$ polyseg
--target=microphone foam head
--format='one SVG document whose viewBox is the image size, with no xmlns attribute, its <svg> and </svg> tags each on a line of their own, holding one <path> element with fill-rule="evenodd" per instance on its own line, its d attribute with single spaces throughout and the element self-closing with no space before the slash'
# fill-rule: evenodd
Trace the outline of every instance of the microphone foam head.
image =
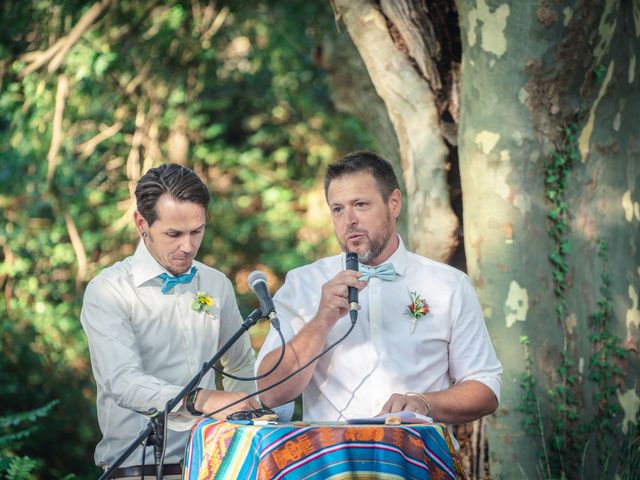
<svg viewBox="0 0 640 480">
<path fill-rule="evenodd" d="M 261 282 L 267 283 L 266 275 L 262 272 L 258 270 L 255 270 L 249 274 L 247 278 L 247 282 L 249 286 L 252 291 L 255 291 L 255 287 L 256 283 Z"/>
</svg>

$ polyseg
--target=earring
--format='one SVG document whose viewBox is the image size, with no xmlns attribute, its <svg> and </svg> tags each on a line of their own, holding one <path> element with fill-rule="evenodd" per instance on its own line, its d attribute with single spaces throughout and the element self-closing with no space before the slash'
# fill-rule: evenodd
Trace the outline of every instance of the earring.
<svg viewBox="0 0 640 480">
<path fill-rule="evenodd" d="M 146 232 L 142 232 L 141 235 L 144 239 L 145 238 L 147 237 L 147 233 Z"/>
</svg>

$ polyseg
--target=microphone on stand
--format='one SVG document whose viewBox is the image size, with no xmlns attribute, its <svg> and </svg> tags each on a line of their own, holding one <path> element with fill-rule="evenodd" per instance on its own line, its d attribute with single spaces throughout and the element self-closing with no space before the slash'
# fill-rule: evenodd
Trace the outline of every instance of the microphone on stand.
<svg viewBox="0 0 640 480">
<path fill-rule="evenodd" d="M 349 304 L 350 316 L 352 323 L 356 323 L 358 312 L 359 307 L 358 300 L 358 289 L 354 287 L 348 286 L 348 300 Z M 346 253 L 346 269 L 348 270 L 359 271 L 358 260 L 357 254 L 353 252 Z"/>
<path fill-rule="evenodd" d="M 264 317 L 268 317 L 271 323 L 276 330 L 280 330 L 280 326 L 273 301 L 269 293 L 265 274 L 259 270 L 255 270 L 248 275 L 247 281 L 250 288 L 256 295 L 260 302 L 260 306 Z"/>
</svg>

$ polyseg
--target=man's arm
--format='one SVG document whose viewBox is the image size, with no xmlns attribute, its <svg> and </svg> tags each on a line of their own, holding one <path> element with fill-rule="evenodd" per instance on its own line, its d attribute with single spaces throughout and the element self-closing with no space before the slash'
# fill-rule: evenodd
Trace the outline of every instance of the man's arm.
<svg viewBox="0 0 640 480">
<path fill-rule="evenodd" d="M 197 393 L 194 404 L 194 406 L 197 410 L 206 414 L 224 409 L 211 416 L 218 420 L 225 420 L 228 415 L 234 412 L 245 410 L 252 410 L 260 408 L 260 404 L 256 398 L 252 397 L 228 408 L 223 408 L 247 395 L 243 392 L 232 392 L 211 390 L 203 389 Z M 184 406 L 186 409 L 186 397 L 183 401 Z"/>
<path fill-rule="evenodd" d="M 142 360 L 136 347 L 136 336 L 129 320 L 129 308 L 126 300 L 119 290 L 111 283 L 103 279 L 94 280 L 88 284 L 85 292 L 81 314 L 81 322 L 87 336 L 90 350 L 92 367 L 96 383 L 101 388 L 121 407 L 140 412 L 147 411 L 154 408 L 162 412 L 167 401 L 179 393 L 181 387 L 167 382 L 147 373 L 142 367 Z"/>
<path fill-rule="evenodd" d="M 380 414 L 395 412 L 406 410 L 429 416 L 438 422 L 450 424 L 459 424 L 473 421 L 494 412 L 498 405 L 498 400 L 491 389 L 479 381 L 469 380 L 455 385 L 443 391 L 422 393 L 418 395 L 412 392 L 408 394 L 393 394 L 383 407 Z"/>
<path fill-rule="evenodd" d="M 348 313 L 349 307 L 347 296 L 348 286 L 352 286 L 360 289 L 366 287 L 366 282 L 358 280 L 360 273 L 352 271 L 341 271 L 331 280 L 323 285 L 321 299 L 315 316 L 287 343 L 284 356 L 280 365 L 272 374 L 258 381 L 259 390 L 265 388 L 283 379 L 307 363 L 324 349 L 327 337 L 337 321 Z M 277 387 L 260 394 L 261 399 L 264 404 L 270 406 L 279 406 L 299 396 L 308 384 L 316 368 L 316 362 Z M 266 373 L 276 364 L 281 352 L 281 347 L 268 353 L 259 364 L 258 371 L 259 376 Z"/>
<path fill-rule="evenodd" d="M 183 385 L 174 385 L 146 372 L 136 346 L 136 336 L 128 319 L 128 308 L 125 300 L 108 281 L 91 281 L 86 290 L 81 315 L 81 321 L 88 338 L 94 376 L 98 387 L 108 393 L 120 407 L 139 412 L 146 412 L 154 408 L 161 411 L 165 408 L 167 401 L 175 397 L 182 389 Z M 244 392 L 219 392 L 212 390 L 202 390 L 198 396 L 206 412 L 222 407 L 244 396 Z M 181 424 L 182 420 L 177 418 L 186 415 L 184 401 L 177 404 L 176 409 L 169 414 L 169 428 L 183 429 L 174 420 Z M 235 406 L 232 410 L 240 410 L 258 407 L 257 399 L 249 399 Z M 251 376 L 250 368 L 246 373 Z"/>
<path fill-rule="evenodd" d="M 454 320 L 452 324 L 448 363 L 449 373 L 456 383 L 445 390 L 414 394 L 398 393 L 392 395 L 382 409 L 382 413 L 405 410 L 415 411 L 422 414 L 426 413 L 437 421 L 452 424 L 466 423 L 478 419 L 495 411 L 499 402 L 502 367 L 495 354 L 484 320 L 476 293 L 467 277 L 463 276 L 460 280 L 451 301 Z"/>
</svg>

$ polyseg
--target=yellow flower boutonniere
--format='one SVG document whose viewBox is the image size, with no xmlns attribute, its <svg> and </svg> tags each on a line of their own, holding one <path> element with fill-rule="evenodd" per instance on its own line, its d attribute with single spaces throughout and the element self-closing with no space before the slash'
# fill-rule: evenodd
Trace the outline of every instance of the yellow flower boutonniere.
<svg viewBox="0 0 640 480">
<path fill-rule="evenodd" d="M 429 306 L 425 300 L 415 291 L 410 293 L 412 303 L 408 307 L 408 314 L 411 316 L 410 333 L 413 333 L 415 328 L 416 320 L 427 314 L 430 310 L 429 311 Z"/>
<path fill-rule="evenodd" d="M 213 298 L 203 291 L 198 291 L 193 302 L 191 307 L 194 311 L 201 312 L 208 312 L 214 305 Z"/>
</svg>

